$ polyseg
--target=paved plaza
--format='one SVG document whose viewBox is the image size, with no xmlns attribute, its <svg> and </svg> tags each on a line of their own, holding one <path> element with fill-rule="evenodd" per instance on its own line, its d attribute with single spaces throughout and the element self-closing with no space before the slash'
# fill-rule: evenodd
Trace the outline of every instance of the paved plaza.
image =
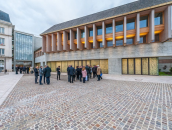
<svg viewBox="0 0 172 130">
<path fill-rule="evenodd" d="M 87 129 L 96 130 L 112 130 L 116 129 L 123 130 L 138 129 L 147 130 L 145 129 L 154 130 L 152 129 L 158 130 L 162 129 L 167 130 L 172 130 L 172 84 L 129 81 L 119 81 L 104 79 L 99 82 L 97 82 L 95 78 L 84 84 L 78 81 L 72 84 L 67 83 L 67 78 L 64 74 L 61 81 L 56 81 L 56 75 L 51 76 L 51 85 L 42 85 L 42 86 L 34 84 L 34 75 L 24 75 L 13 89 L 4 102 L 0 105 L 0 129 L 5 130 L 28 130 L 32 129 L 41 130 L 89 130 Z"/>
</svg>

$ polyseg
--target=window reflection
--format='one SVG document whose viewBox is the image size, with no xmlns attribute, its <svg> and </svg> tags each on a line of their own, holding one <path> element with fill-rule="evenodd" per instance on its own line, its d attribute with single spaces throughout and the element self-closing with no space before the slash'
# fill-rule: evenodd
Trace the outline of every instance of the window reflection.
<svg viewBox="0 0 172 130">
<path fill-rule="evenodd" d="M 156 13 L 155 16 L 155 25 L 158 25 L 163 24 L 162 16 L 162 12 L 160 13 Z"/>
<path fill-rule="evenodd" d="M 85 33 L 83 29 L 81 32 L 81 38 L 84 38 L 85 37 Z"/>
<path fill-rule="evenodd" d="M 70 40 L 70 33 L 68 33 L 68 40 Z"/>
<path fill-rule="evenodd" d="M 134 42 L 133 38 L 129 38 L 128 40 L 127 38 L 127 43 L 125 44 L 129 45 L 133 44 L 133 40 Z"/>
<path fill-rule="evenodd" d="M 140 36 L 140 43 L 139 41 L 140 45 L 142 43 L 146 43 L 146 36 L 142 36 L 141 38 Z"/>
<path fill-rule="evenodd" d="M 128 19 L 127 22 L 127 30 L 131 30 L 135 29 L 135 19 Z"/>
<path fill-rule="evenodd" d="M 74 34 L 76 40 L 77 38 L 77 32 L 75 30 Z"/>
<path fill-rule="evenodd" d="M 102 27 L 100 26 L 98 27 L 97 28 L 97 35 L 102 35 Z"/>
<path fill-rule="evenodd" d="M 89 37 L 93 37 L 93 29 L 89 29 Z"/>
<path fill-rule="evenodd" d="M 148 27 L 148 16 L 142 16 L 140 19 L 140 28 Z"/>
<path fill-rule="evenodd" d="M 99 42 L 99 47 L 101 48 L 105 47 L 102 45 L 102 42 Z"/>
<path fill-rule="evenodd" d="M 107 26 L 106 24 L 106 34 L 112 33 L 113 32 L 112 29 L 112 24 L 108 24 Z"/>
<path fill-rule="evenodd" d="M 116 32 L 120 32 L 123 31 L 123 21 L 118 21 L 120 22 L 116 22 Z"/>
<path fill-rule="evenodd" d="M 112 47 L 113 45 L 113 41 L 107 41 L 107 47 Z"/>
<path fill-rule="evenodd" d="M 123 45 L 123 40 L 116 40 L 116 46 L 120 46 Z"/>
</svg>

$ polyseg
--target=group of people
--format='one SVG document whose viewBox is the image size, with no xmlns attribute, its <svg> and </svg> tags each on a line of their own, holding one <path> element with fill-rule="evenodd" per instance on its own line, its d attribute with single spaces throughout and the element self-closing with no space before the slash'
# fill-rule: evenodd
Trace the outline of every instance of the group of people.
<svg viewBox="0 0 172 130">
<path fill-rule="evenodd" d="M 75 79 L 80 80 L 81 83 L 83 79 L 83 83 L 85 83 L 85 81 L 89 81 L 89 78 L 92 78 L 92 74 L 94 79 L 97 75 L 98 80 L 96 81 L 100 81 L 101 78 L 102 80 L 102 73 L 101 69 L 99 65 L 96 66 L 95 64 L 94 67 L 87 65 L 85 66 L 87 67 L 83 66 L 77 66 L 75 70 L 73 66 L 72 68 L 72 65 L 69 65 L 67 69 L 68 78 L 68 82 L 73 83 L 74 80 L 75 82 Z"/>
<path fill-rule="evenodd" d="M 16 73 L 17 74 L 20 72 L 21 75 L 22 73 L 25 74 L 29 74 L 29 69 L 32 74 L 33 72 L 33 67 L 29 67 L 21 66 L 17 66 L 15 67 Z"/>
</svg>

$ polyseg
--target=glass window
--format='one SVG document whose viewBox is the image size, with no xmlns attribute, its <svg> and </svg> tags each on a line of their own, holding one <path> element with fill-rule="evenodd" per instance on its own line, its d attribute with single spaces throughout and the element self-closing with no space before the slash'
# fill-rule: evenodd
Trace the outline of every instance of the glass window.
<svg viewBox="0 0 172 130">
<path fill-rule="evenodd" d="M 77 39 L 77 32 L 75 30 L 74 34 L 75 32 L 75 39 Z"/>
<path fill-rule="evenodd" d="M 116 32 L 120 32 L 123 31 L 123 21 L 118 21 L 120 22 L 116 22 Z"/>
<path fill-rule="evenodd" d="M 93 37 L 93 29 L 89 29 L 89 37 Z"/>
<path fill-rule="evenodd" d="M 68 40 L 70 40 L 70 33 L 68 33 Z"/>
<path fill-rule="evenodd" d="M 142 16 L 140 19 L 140 28 L 148 27 L 148 16 Z"/>
<path fill-rule="evenodd" d="M 5 53 L 4 49 L 0 49 L 0 55 L 4 55 Z"/>
<path fill-rule="evenodd" d="M 139 41 L 140 45 L 142 43 L 146 43 L 146 36 L 142 36 L 141 38 L 140 36 L 140 43 Z"/>
<path fill-rule="evenodd" d="M 81 38 L 84 38 L 85 37 L 85 33 L 83 29 L 81 32 Z"/>
<path fill-rule="evenodd" d="M 1 48 L 0 50 L 0 56 L 1 54 Z"/>
<path fill-rule="evenodd" d="M 112 28 L 112 24 L 108 24 L 107 26 L 106 24 L 106 34 L 112 33 L 113 32 Z"/>
<path fill-rule="evenodd" d="M 102 42 L 99 42 L 100 49 L 101 48 L 105 47 L 104 46 L 103 47 Z"/>
<path fill-rule="evenodd" d="M 135 19 L 128 19 L 127 22 L 127 30 L 131 30 L 135 29 Z"/>
<path fill-rule="evenodd" d="M 0 45 L 5 45 L 5 39 L 4 38 L 0 38 Z"/>
<path fill-rule="evenodd" d="M 113 41 L 107 41 L 107 47 L 112 47 L 113 45 Z"/>
<path fill-rule="evenodd" d="M 129 38 L 128 40 L 127 38 L 127 43 L 126 44 L 128 45 L 133 44 L 133 40 L 134 42 L 133 38 Z"/>
<path fill-rule="evenodd" d="M 102 27 L 100 26 L 98 27 L 97 28 L 97 35 L 102 35 Z"/>
<path fill-rule="evenodd" d="M 155 25 L 158 25 L 163 24 L 162 15 L 164 14 L 160 13 L 156 13 L 155 16 Z"/>
<path fill-rule="evenodd" d="M 120 46 L 123 45 L 123 40 L 116 40 L 116 46 Z"/>
<path fill-rule="evenodd" d="M 0 33 L 4 34 L 4 28 L 2 27 L 0 27 Z"/>
</svg>

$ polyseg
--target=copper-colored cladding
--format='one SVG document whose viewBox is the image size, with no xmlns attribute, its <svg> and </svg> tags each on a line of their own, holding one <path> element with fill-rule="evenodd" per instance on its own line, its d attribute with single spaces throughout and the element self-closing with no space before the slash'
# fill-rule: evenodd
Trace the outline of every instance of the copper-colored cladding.
<svg viewBox="0 0 172 130">
<path fill-rule="evenodd" d="M 148 33 L 149 31 L 149 27 L 144 27 L 146 28 L 140 28 L 140 34 L 143 33 Z"/>
<path fill-rule="evenodd" d="M 93 37 L 88 37 L 88 41 L 91 43 L 93 43 Z"/>
<path fill-rule="evenodd" d="M 106 40 L 113 40 L 113 33 L 109 33 L 111 34 L 106 34 L 105 37 Z"/>
<path fill-rule="evenodd" d="M 96 36 L 97 41 L 102 41 L 102 35 L 97 35 L 97 38 Z"/>
<path fill-rule="evenodd" d="M 81 38 L 81 43 L 84 44 L 85 42 L 85 38 Z"/>
<path fill-rule="evenodd" d="M 158 70 L 158 58 L 149 58 L 149 71 L 150 75 L 159 75 Z"/>
<path fill-rule="evenodd" d="M 144 75 L 148 75 L 148 58 L 142 58 L 142 74 Z"/>
<path fill-rule="evenodd" d="M 67 70 L 67 66 L 68 68 L 67 61 L 62 61 L 62 67 L 61 68 L 62 72 L 65 72 L 66 74 Z"/>
<path fill-rule="evenodd" d="M 74 39 L 74 43 L 77 44 L 77 39 Z"/>
<path fill-rule="evenodd" d="M 155 31 L 160 31 L 164 30 L 164 24 L 160 25 L 156 25 L 155 27 Z"/>
<path fill-rule="evenodd" d="M 135 74 L 137 75 L 141 75 L 141 58 L 136 58 L 135 61 Z"/>
</svg>

